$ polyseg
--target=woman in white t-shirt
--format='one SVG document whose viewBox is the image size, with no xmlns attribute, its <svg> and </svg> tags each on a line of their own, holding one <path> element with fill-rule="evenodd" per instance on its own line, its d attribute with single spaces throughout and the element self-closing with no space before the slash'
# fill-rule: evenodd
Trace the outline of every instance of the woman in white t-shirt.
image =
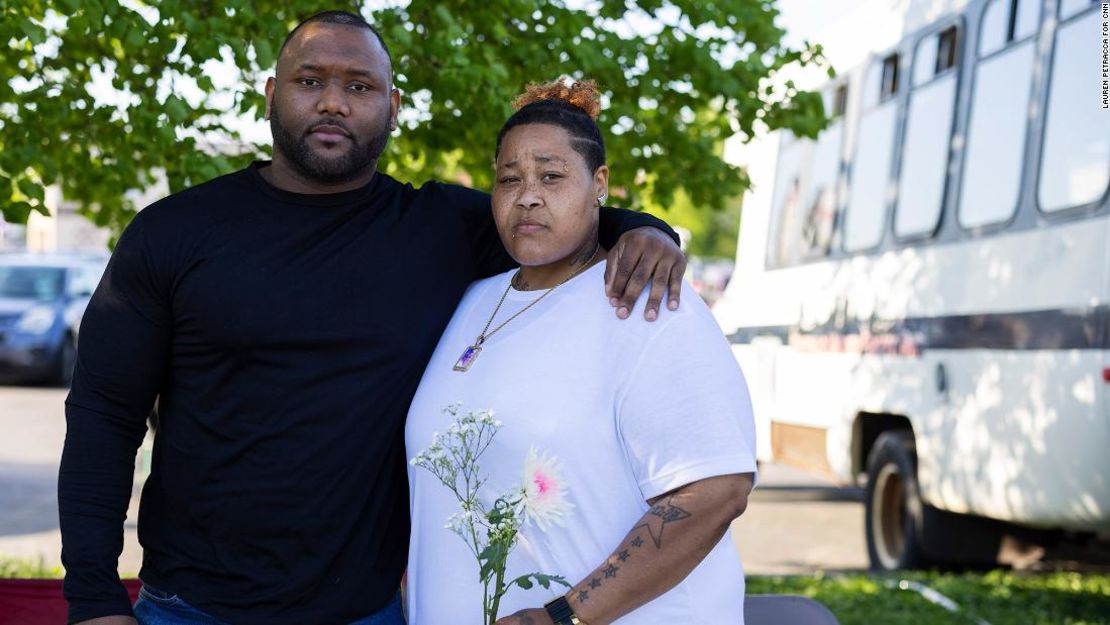
<svg viewBox="0 0 1110 625">
<path fill-rule="evenodd" d="M 529 454 L 556 460 L 568 503 L 557 522 L 527 524 L 507 564 L 508 579 L 533 571 L 562 576 L 574 587 L 513 588 L 502 598 L 499 625 L 602 624 L 742 624 L 744 573 L 728 527 L 745 509 L 755 475 L 754 428 L 747 386 L 723 335 L 703 302 L 690 297 L 655 321 L 615 319 L 610 303 L 597 296 L 604 277 L 598 238 L 598 208 L 607 192 L 608 176 L 601 135 L 594 120 L 600 107 L 594 84 L 556 82 L 528 88 L 498 137 L 492 207 L 502 241 L 521 269 L 474 283 L 463 299 L 428 366 L 410 410 L 405 436 L 410 461 L 453 421 L 443 407 L 461 402 L 464 410 L 492 409 L 503 425 L 480 461 L 489 492 L 500 493 L 521 482 L 522 466 Z M 483 594 L 473 553 L 444 523 L 460 508 L 454 494 L 425 469 L 409 465 L 413 533 L 410 545 L 407 603 L 409 622 L 415 625 L 481 624 Z"/>
</svg>

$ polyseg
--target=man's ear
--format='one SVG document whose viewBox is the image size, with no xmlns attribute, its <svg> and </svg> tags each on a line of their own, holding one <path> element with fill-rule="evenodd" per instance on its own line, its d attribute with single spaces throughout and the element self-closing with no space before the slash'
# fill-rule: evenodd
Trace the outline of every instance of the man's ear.
<svg viewBox="0 0 1110 625">
<path fill-rule="evenodd" d="M 392 131 L 397 129 L 397 118 L 401 101 L 401 95 L 399 90 L 395 87 L 391 89 L 390 99 L 391 101 L 390 124 L 390 130 Z"/>
<path fill-rule="evenodd" d="M 269 120 L 271 116 L 272 102 L 274 92 L 276 84 L 275 77 L 268 77 L 265 87 L 265 106 L 264 119 Z"/>
</svg>

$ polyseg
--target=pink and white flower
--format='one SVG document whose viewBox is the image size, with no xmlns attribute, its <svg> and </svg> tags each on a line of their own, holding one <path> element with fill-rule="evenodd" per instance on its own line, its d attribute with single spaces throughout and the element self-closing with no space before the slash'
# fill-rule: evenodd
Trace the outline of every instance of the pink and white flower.
<svg viewBox="0 0 1110 625">
<path fill-rule="evenodd" d="M 524 463 L 523 476 L 523 497 L 522 504 L 525 517 L 528 521 L 534 522 L 541 531 L 546 531 L 550 523 L 564 527 L 566 519 L 575 506 L 567 498 L 568 485 L 562 474 L 561 463 L 554 457 L 531 446 Z"/>
</svg>

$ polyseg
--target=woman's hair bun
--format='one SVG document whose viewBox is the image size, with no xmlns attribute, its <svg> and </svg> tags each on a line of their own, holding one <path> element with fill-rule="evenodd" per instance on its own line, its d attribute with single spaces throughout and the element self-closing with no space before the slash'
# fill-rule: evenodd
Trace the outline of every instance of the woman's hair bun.
<svg viewBox="0 0 1110 625">
<path fill-rule="evenodd" d="M 524 93 L 517 97 L 513 104 L 514 110 L 518 110 L 530 104 L 543 101 L 561 101 L 580 109 L 592 119 L 596 120 L 601 110 L 600 95 L 596 82 L 591 80 L 585 81 L 575 81 L 565 76 L 556 80 L 541 84 L 532 83 L 527 86 Z"/>
</svg>

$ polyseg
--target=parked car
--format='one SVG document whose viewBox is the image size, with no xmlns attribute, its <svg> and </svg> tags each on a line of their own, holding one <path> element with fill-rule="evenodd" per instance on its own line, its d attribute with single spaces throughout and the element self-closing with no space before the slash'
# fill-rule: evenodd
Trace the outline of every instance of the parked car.
<svg viewBox="0 0 1110 625">
<path fill-rule="evenodd" d="M 0 254 L 0 378 L 24 381 L 54 382 L 68 385 L 76 359 L 77 338 L 82 315 L 106 265 L 107 256 L 50 254 Z"/>
</svg>

